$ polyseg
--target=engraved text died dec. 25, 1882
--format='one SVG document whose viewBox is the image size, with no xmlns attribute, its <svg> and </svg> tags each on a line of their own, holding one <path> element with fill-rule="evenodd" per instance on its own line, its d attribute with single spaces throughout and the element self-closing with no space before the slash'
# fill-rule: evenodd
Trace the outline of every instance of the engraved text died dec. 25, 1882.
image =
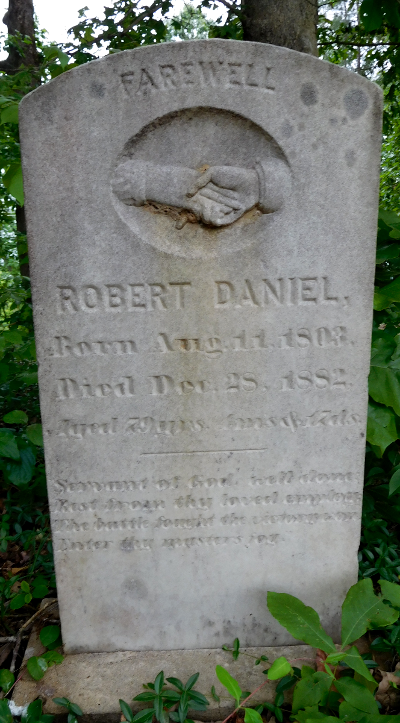
<svg viewBox="0 0 400 723">
<path fill-rule="evenodd" d="M 21 103 L 21 132 L 45 453 L 63 637 L 68 652 L 218 647 L 237 636 L 245 646 L 288 643 L 288 635 L 269 617 L 265 603 L 266 590 L 287 591 L 317 608 L 330 632 L 336 637 L 339 609 L 346 590 L 356 580 L 363 470 L 378 170 L 381 92 L 375 85 L 343 69 L 283 48 L 219 40 L 160 45 L 116 54 L 74 70 L 26 97 Z"/>
</svg>

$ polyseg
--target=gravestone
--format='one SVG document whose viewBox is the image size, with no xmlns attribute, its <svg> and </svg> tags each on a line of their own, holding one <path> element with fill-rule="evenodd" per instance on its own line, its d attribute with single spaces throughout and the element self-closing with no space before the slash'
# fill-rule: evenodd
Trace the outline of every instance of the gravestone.
<svg viewBox="0 0 400 723">
<path fill-rule="evenodd" d="M 21 103 L 21 138 L 46 462 L 63 639 L 70 653 L 218 648 L 238 636 L 243 646 L 283 645 L 294 641 L 266 611 L 266 591 L 289 592 L 316 608 L 329 631 L 337 638 L 340 605 L 349 586 L 356 582 L 363 476 L 380 148 L 381 92 L 376 85 L 345 69 L 284 48 L 245 42 L 213 40 L 160 45 L 122 52 L 72 70 L 27 96 Z"/>
</svg>

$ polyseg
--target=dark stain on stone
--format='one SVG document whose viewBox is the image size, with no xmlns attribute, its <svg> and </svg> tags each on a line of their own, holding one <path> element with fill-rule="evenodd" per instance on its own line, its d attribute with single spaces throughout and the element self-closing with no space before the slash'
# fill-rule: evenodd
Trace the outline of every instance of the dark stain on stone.
<svg viewBox="0 0 400 723">
<path fill-rule="evenodd" d="M 307 106 L 311 106 L 315 105 L 318 101 L 318 92 L 316 86 L 312 83 L 304 83 L 301 88 L 300 95 L 302 102 Z"/>
<path fill-rule="evenodd" d="M 347 150 L 345 153 L 345 160 L 348 167 L 351 168 L 353 167 L 356 161 L 356 154 L 354 150 Z"/>
<path fill-rule="evenodd" d="M 289 138 L 293 133 L 293 127 L 287 120 L 282 126 L 282 134 L 285 138 Z"/>
<path fill-rule="evenodd" d="M 105 93 L 105 86 L 101 83 L 97 81 L 93 81 L 90 87 L 90 91 L 91 95 L 95 97 L 100 98 L 104 97 Z"/>
<path fill-rule="evenodd" d="M 138 579 L 128 579 L 124 582 L 123 589 L 127 592 L 132 596 L 137 599 L 144 599 L 148 597 L 148 588 L 142 580 Z"/>
<path fill-rule="evenodd" d="M 354 88 L 346 93 L 344 97 L 344 104 L 347 114 L 350 119 L 356 119 L 362 116 L 365 112 L 368 107 L 368 97 L 365 92 L 360 89 L 356 89 Z"/>
</svg>

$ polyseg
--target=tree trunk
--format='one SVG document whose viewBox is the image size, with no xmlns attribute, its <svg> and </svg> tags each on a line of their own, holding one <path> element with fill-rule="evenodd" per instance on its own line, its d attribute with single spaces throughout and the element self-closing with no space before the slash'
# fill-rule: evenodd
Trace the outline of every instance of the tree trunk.
<svg viewBox="0 0 400 723">
<path fill-rule="evenodd" d="M 34 16 L 34 8 L 32 0 L 9 0 L 9 6 L 3 20 L 8 30 L 8 35 L 12 42 L 15 37 L 17 43 L 10 45 L 9 54 L 6 60 L 0 62 L 0 69 L 8 74 L 13 75 L 23 66 L 34 69 L 38 62 L 35 39 Z M 24 207 L 16 206 L 16 224 L 18 232 L 26 234 L 26 224 Z M 20 262 L 26 256 L 25 245 L 17 244 L 17 248 L 20 265 L 20 272 L 22 276 L 29 277 L 29 264 Z M 32 72 L 32 89 L 38 85 L 38 80 Z"/>
<path fill-rule="evenodd" d="M 16 72 L 21 65 L 28 66 L 35 66 L 37 62 L 37 54 L 35 41 L 34 22 L 34 9 L 32 0 L 9 0 L 9 7 L 3 19 L 4 24 L 7 26 L 9 37 L 19 37 L 23 40 L 29 39 L 29 42 L 13 45 L 9 49 L 9 53 L 8 58 L 0 63 L 0 69 L 4 70 L 9 73 Z"/>
<path fill-rule="evenodd" d="M 244 40 L 268 43 L 285 47 L 309 54 L 318 55 L 316 33 L 318 10 L 317 0 L 242 0 L 242 20 L 244 32 Z"/>
</svg>

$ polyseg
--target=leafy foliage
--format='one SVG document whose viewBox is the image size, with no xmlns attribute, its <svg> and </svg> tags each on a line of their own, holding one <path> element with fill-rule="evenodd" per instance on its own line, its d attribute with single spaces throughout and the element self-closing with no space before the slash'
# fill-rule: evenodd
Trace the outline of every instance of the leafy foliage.
<svg viewBox="0 0 400 723">
<path fill-rule="evenodd" d="M 134 716 L 129 704 L 122 700 L 119 701 L 122 712 L 128 723 L 148 723 L 154 716 L 159 723 L 166 723 L 170 720 L 176 723 L 192 723 L 187 717 L 189 709 L 196 711 L 205 711 L 209 703 L 206 697 L 193 688 L 199 677 L 199 673 L 192 675 L 185 684 L 180 679 L 172 677 L 166 679 L 175 689 L 166 688 L 163 670 L 156 677 L 154 683 L 151 682 L 143 686 L 147 691 L 136 696 L 133 700 L 138 702 L 151 703 L 151 707 L 142 710 Z"/>
<path fill-rule="evenodd" d="M 67 698 L 63 697 L 64 698 L 54 698 L 53 702 L 60 706 L 65 708 L 68 712 L 68 720 L 67 718 L 68 723 L 78 723 L 77 715 L 82 717 L 83 713 L 80 707 L 76 704 L 72 702 Z"/>
<path fill-rule="evenodd" d="M 164 41 L 171 41 L 176 38 L 183 40 L 191 40 L 195 39 L 208 38 L 211 26 L 210 22 L 203 13 L 200 8 L 196 8 L 192 4 L 187 2 L 181 12 L 175 17 L 166 21 L 166 31 Z"/>
<path fill-rule="evenodd" d="M 389 718 L 397 723 L 400 716 L 382 716 L 375 695 L 378 684 L 370 670 L 375 664 L 361 655 L 352 643 L 368 630 L 393 627 L 400 615 L 400 586 L 384 580 L 380 580 L 381 594 L 375 593 L 370 579 L 365 579 L 350 588 L 342 607 L 342 642 L 340 646 L 331 646 L 329 637 L 322 627 L 317 612 L 295 597 L 281 593 L 269 592 L 267 598 L 268 609 L 275 619 L 283 625 L 289 633 L 302 642 L 316 646 L 321 639 L 326 647 L 317 649 L 317 660 L 323 661 L 324 671 L 303 664 L 302 669 L 292 668 L 289 661 L 282 656 L 263 672 L 269 680 L 279 679 L 274 704 L 264 702 L 253 709 L 245 707 L 245 723 L 262 723 L 261 714 L 266 710 L 273 714 L 278 723 L 282 723 L 284 717 L 300 723 L 316 720 L 326 723 L 333 723 L 339 719 L 345 721 L 363 721 L 367 723 L 377 723 Z M 238 681 L 221 666 L 217 666 L 216 673 L 219 680 L 235 700 L 237 713 L 244 703 L 251 705 L 250 699 L 262 686 L 242 700 L 242 692 Z M 284 692 L 294 686 L 292 705 L 284 699 Z M 241 654 L 239 641 L 231 651 L 234 655 Z"/>
<path fill-rule="evenodd" d="M 60 626 L 54 625 L 43 627 L 40 633 L 40 639 L 42 643 L 48 650 L 40 656 L 33 656 L 28 659 L 27 664 L 27 669 L 32 678 L 37 681 L 42 679 L 48 668 L 63 662 L 64 656 L 55 649 L 62 645 Z"/>
</svg>

